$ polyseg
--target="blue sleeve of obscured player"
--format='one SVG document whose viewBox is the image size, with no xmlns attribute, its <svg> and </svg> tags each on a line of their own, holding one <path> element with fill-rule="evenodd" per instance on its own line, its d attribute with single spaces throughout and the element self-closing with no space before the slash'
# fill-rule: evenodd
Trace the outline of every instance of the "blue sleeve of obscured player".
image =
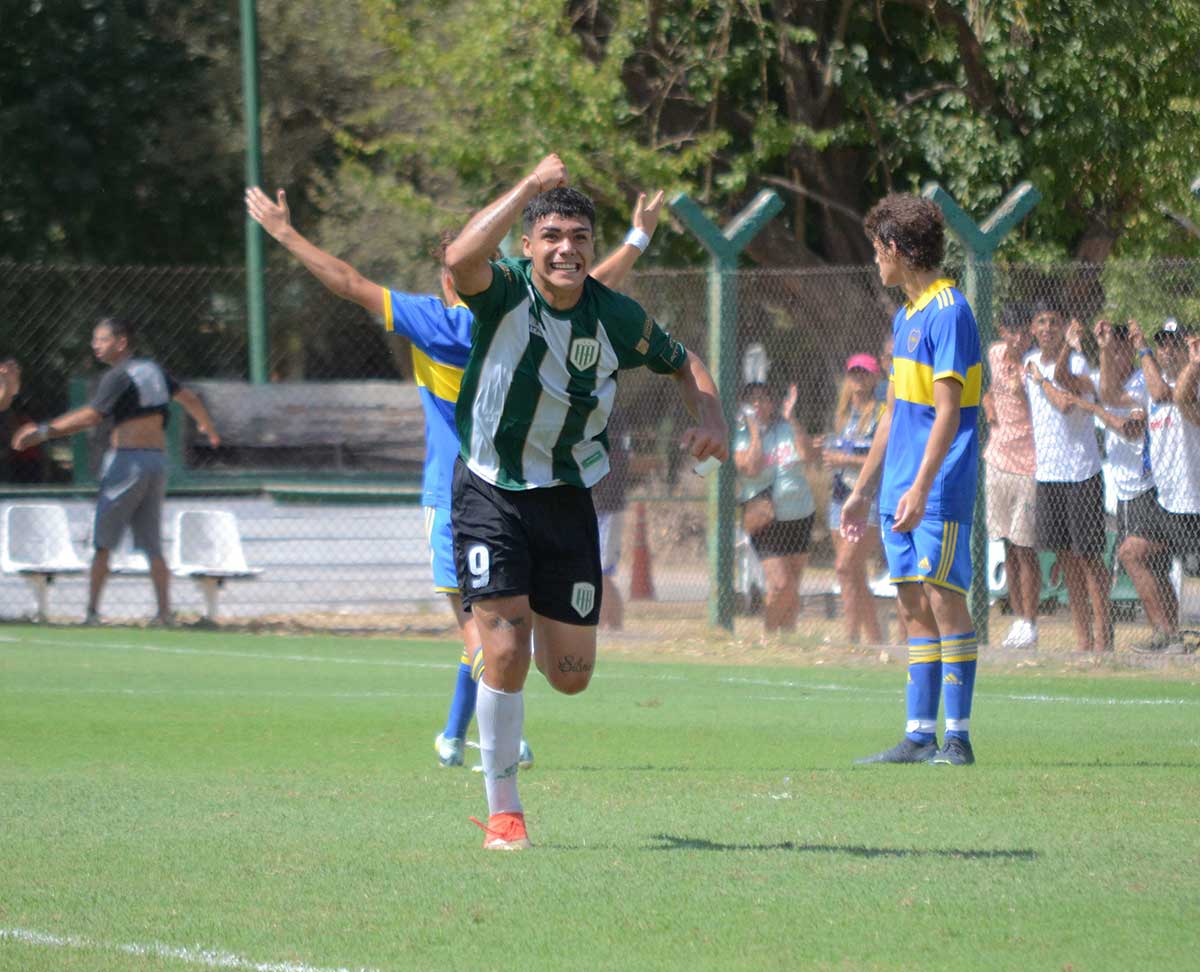
<svg viewBox="0 0 1200 972">
<path fill-rule="evenodd" d="M 465 306 L 446 307 L 440 298 L 429 295 L 414 295 L 388 290 L 385 299 L 385 324 L 387 329 L 408 338 L 420 350 L 436 361 L 458 367 L 465 367 L 470 348 L 473 317 Z"/>
</svg>

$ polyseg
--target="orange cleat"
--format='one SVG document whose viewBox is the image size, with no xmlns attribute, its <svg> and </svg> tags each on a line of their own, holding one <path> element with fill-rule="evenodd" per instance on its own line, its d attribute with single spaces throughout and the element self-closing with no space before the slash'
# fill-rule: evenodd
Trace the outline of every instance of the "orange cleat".
<svg viewBox="0 0 1200 972">
<path fill-rule="evenodd" d="M 483 845 L 484 850 L 517 851 L 531 848 L 532 844 L 527 835 L 523 813 L 498 813 L 490 816 L 486 825 L 474 817 L 468 818 L 486 833 Z"/>
</svg>

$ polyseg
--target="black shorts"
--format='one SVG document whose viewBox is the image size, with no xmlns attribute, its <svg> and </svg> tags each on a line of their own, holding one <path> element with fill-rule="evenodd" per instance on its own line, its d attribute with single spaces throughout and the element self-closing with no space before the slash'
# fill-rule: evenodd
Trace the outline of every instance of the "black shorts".
<svg viewBox="0 0 1200 972">
<path fill-rule="evenodd" d="M 1035 534 L 1038 548 L 1043 550 L 1068 551 L 1084 557 L 1103 557 L 1106 547 L 1106 532 L 1103 483 L 1101 474 L 1097 474 L 1084 482 L 1038 482 L 1036 488 L 1035 513 Z"/>
<path fill-rule="evenodd" d="M 516 491 L 498 488 L 470 471 L 461 459 L 456 460 L 452 488 L 452 523 L 455 564 L 464 607 L 469 610 L 474 601 L 497 597 L 527 595 L 534 613 L 569 624 L 595 626 L 598 622 L 601 599 L 601 565 L 597 520 L 589 490 L 567 485 Z"/>
<path fill-rule="evenodd" d="M 1117 545 L 1118 549 L 1126 536 L 1137 537 L 1164 547 L 1169 547 L 1170 541 L 1167 525 L 1169 515 L 1157 502 L 1157 489 L 1153 487 L 1131 499 L 1118 501 L 1117 520 Z"/>
<path fill-rule="evenodd" d="M 1178 513 L 1162 510 L 1166 543 L 1172 554 L 1177 557 L 1184 557 L 1190 554 L 1200 553 L 1200 513 Z"/>
<path fill-rule="evenodd" d="M 761 559 L 802 554 L 808 551 L 815 513 L 797 520 L 776 520 L 749 538 L 757 556 Z"/>
</svg>

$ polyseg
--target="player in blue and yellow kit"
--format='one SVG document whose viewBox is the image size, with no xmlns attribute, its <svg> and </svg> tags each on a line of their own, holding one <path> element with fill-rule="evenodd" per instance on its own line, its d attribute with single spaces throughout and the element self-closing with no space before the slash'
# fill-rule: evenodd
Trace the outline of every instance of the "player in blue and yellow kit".
<svg viewBox="0 0 1200 972">
<path fill-rule="evenodd" d="M 449 596 L 464 643 L 445 729 L 435 738 L 435 749 L 441 766 L 462 766 L 466 731 L 474 713 L 478 680 L 482 672 L 481 640 L 471 614 L 463 610 L 454 562 L 450 515 L 454 462 L 460 450 L 454 412 L 471 344 L 474 317 L 458 297 L 444 265 L 441 274 L 443 297 L 399 293 L 367 280 L 351 266 L 312 244 L 292 226 L 284 192 L 280 189 L 274 202 L 256 186 L 245 191 L 246 211 L 332 292 L 383 318 L 387 329 L 408 338 L 412 346 L 413 367 L 425 418 L 426 446 L 422 499 L 427 537 L 431 550 L 435 590 Z M 618 286 L 642 252 L 656 228 L 664 194 L 660 191 L 648 203 L 643 193 L 637 198 L 630 237 L 639 243 L 624 242 L 591 274 L 609 287 Z M 528 745 L 521 740 L 521 766 L 526 769 L 533 761 Z M 440 242 L 439 257 L 453 238 L 448 234 Z"/>
<path fill-rule="evenodd" d="M 978 464 L 977 420 L 982 378 L 980 341 L 974 316 L 963 295 L 938 270 L 944 251 L 944 225 L 940 211 L 933 202 L 910 194 L 885 196 L 863 221 L 884 286 L 901 286 L 909 302 L 896 312 L 893 324 L 894 350 L 887 410 L 880 422 L 867 461 L 841 515 L 845 538 L 861 537 L 881 467 L 882 475 L 879 505 L 883 544 L 909 638 L 906 735 L 895 747 L 856 761 L 862 763 L 918 763 L 965 765 L 975 761 L 968 733 L 977 658 L 976 634 L 966 600 L 971 584 L 970 537 Z M 945 738 L 940 750 L 936 741 L 937 710 L 942 696 L 945 701 Z"/>
</svg>

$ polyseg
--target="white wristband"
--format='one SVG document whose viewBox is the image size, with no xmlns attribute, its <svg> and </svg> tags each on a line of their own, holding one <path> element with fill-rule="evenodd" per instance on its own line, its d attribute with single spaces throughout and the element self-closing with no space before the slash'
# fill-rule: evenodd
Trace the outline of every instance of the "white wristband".
<svg viewBox="0 0 1200 972">
<path fill-rule="evenodd" d="M 645 252 L 651 241 L 651 237 L 643 231 L 635 227 L 630 229 L 623 242 L 628 245 L 634 246 L 641 252 Z"/>
</svg>

